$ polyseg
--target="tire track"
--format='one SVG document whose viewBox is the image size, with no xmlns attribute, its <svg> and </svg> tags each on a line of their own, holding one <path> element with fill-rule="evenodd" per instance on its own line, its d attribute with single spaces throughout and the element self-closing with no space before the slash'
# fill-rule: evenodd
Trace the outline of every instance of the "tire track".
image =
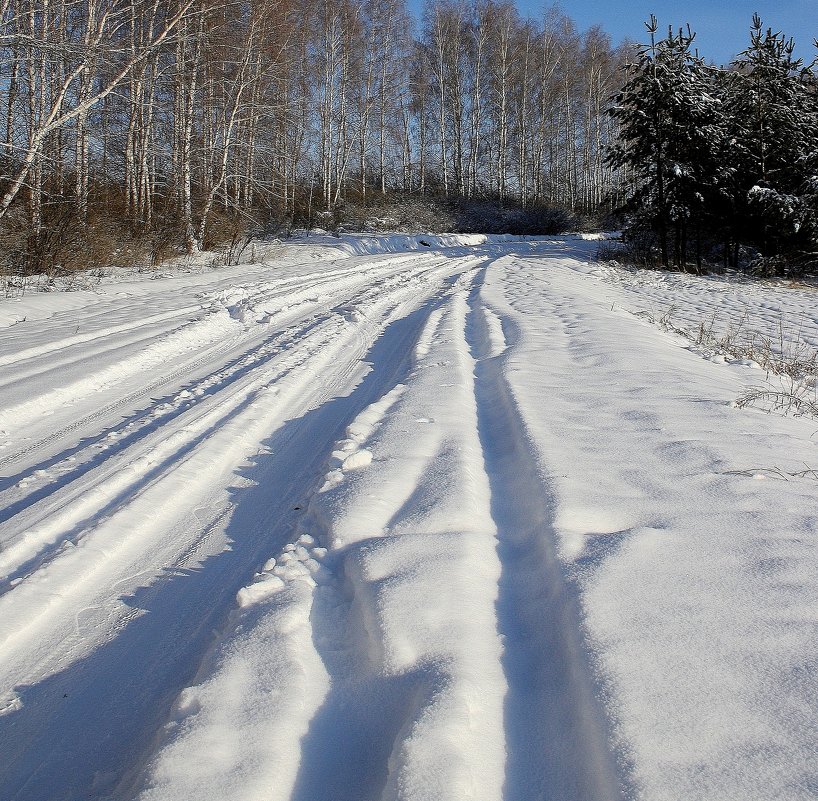
<svg viewBox="0 0 818 801">
<path fill-rule="evenodd" d="M 243 343 L 258 338 L 258 331 L 251 330 L 250 335 L 231 337 L 217 341 L 209 348 L 185 362 L 175 364 L 172 370 L 105 405 L 65 425 L 11 453 L 0 456 L 0 467 L 25 460 L 31 465 L 31 457 L 63 440 L 71 434 L 95 430 L 94 425 L 133 405 L 157 390 L 172 384 L 178 384 L 180 377 L 192 374 L 229 352 L 234 352 Z M 280 311 L 276 326 L 288 326 L 285 330 L 266 337 L 249 350 L 244 350 L 218 372 L 179 387 L 180 391 L 196 393 L 204 386 L 211 395 L 213 383 L 221 383 L 222 374 L 252 369 L 254 358 L 256 362 L 266 358 L 279 347 L 290 347 L 296 344 L 292 325 L 299 320 L 303 321 L 302 330 L 307 332 L 311 323 L 320 320 L 322 314 L 330 313 L 334 304 L 337 313 L 344 314 L 343 303 L 352 303 L 361 286 L 377 276 L 359 277 L 354 287 L 347 287 L 348 294 L 340 302 L 336 295 L 329 304 L 320 304 L 317 299 L 301 308 L 291 302 Z M 34 464 L 22 471 L 0 480 L 0 494 L 16 483 L 49 470 L 62 461 L 70 457 L 73 463 L 72 474 L 84 463 L 78 455 L 82 449 L 95 445 L 103 438 L 119 438 L 124 428 L 133 433 L 134 425 L 138 428 L 143 418 L 151 422 L 152 414 L 150 408 L 130 416 L 125 425 L 120 424 L 108 428 L 79 446 L 72 447 L 46 460 Z M 0 515 L 0 523 L 11 518 L 17 509 L 28 504 L 24 498 L 16 502 L 12 501 Z M 312 283 L 297 294 L 302 298 L 314 294 L 316 289 L 332 283 L 330 279 Z M 430 260 L 427 255 L 423 260 L 429 262 L 423 274 L 434 270 L 446 261 L 439 258 Z M 360 269 L 349 268 L 336 273 L 342 276 L 359 275 Z M 401 264 L 416 262 L 422 257 L 415 256 L 399 260 Z M 404 273 L 402 269 L 397 276 L 385 279 L 385 283 L 394 282 Z M 168 404 L 168 398 L 157 400 L 153 406 Z M 388 260 L 381 260 L 376 266 L 390 266 Z M 41 489 L 35 501 L 45 495 Z"/>
<path fill-rule="evenodd" d="M 129 496 L 129 489 L 143 482 L 146 475 L 123 468 L 144 462 L 168 463 L 168 470 L 173 470 L 179 459 L 164 456 L 177 448 L 175 425 L 185 416 L 179 450 L 190 445 L 192 432 L 202 428 L 208 431 L 217 431 L 219 419 L 225 419 L 263 387 L 285 379 L 289 374 L 307 364 L 308 357 L 296 358 L 308 347 L 326 346 L 341 333 L 339 327 L 331 318 L 324 325 L 308 326 L 295 336 L 287 337 L 275 346 L 260 349 L 253 360 L 241 359 L 237 369 L 209 376 L 205 381 L 213 389 L 212 402 L 200 411 L 190 406 L 180 406 L 164 415 L 157 425 L 151 425 L 154 412 L 148 411 L 140 421 L 142 427 L 131 434 L 106 468 L 89 487 L 86 482 L 73 493 L 60 495 L 56 503 L 43 509 L 37 519 L 28 520 L 29 527 L 23 540 L 6 547 L 0 554 L 0 596 L 18 582 L 47 564 L 50 558 L 60 554 L 47 551 L 37 554 L 36 549 L 43 544 L 77 544 L 77 537 L 97 518 L 101 519 Z M 77 478 L 86 478 L 86 464 L 80 463 L 73 472 Z M 8 509 L 13 513 L 17 506 L 28 508 L 27 498 Z M 271 360 L 275 352 L 284 354 L 279 363 Z M 66 489 L 64 484 L 54 490 Z"/>
<path fill-rule="evenodd" d="M 612 801 L 623 798 L 619 766 L 609 744 L 608 722 L 598 697 L 588 653 L 583 639 L 579 603 L 572 585 L 564 574 L 557 555 L 548 486 L 530 446 L 524 424 L 504 375 L 504 354 L 499 354 L 489 326 L 496 315 L 487 312 L 479 296 L 485 272 L 470 296 L 469 342 L 476 362 L 475 381 L 479 433 L 491 489 L 491 510 L 498 529 L 498 552 L 502 566 L 497 605 L 498 627 L 504 638 L 503 667 L 509 687 L 505 705 L 505 734 L 508 756 L 503 797 L 505 801 Z M 500 320 L 512 347 L 517 334 L 510 320 Z"/>
<path fill-rule="evenodd" d="M 368 307 L 361 323 L 353 325 L 342 314 L 333 311 L 298 330 L 284 342 L 240 360 L 232 375 L 223 376 L 217 392 L 205 403 L 183 409 L 152 431 L 144 443 L 121 451 L 121 457 L 90 482 L 84 482 L 71 495 L 61 494 L 53 506 L 45 508 L 37 524 L 29 525 L 23 536 L 0 553 L 0 566 L 5 577 L 6 591 L 16 588 L 15 598 L 33 575 L 73 553 L 64 544 L 76 546 L 132 498 L 139 488 L 153 484 L 179 467 L 182 454 L 193 451 L 251 401 L 255 393 L 294 377 L 291 390 L 282 389 L 278 406 L 295 409 L 323 404 L 360 369 L 358 358 L 405 302 L 410 301 L 416 284 L 441 267 L 448 271 L 452 268 L 451 260 L 435 260 L 414 276 L 394 276 L 363 292 L 355 301 L 356 306 Z M 323 380 L 316 386 L 309 376 L 321 374 Z M 128 469 L 119 469 L 119 461 L 127 462 Z"/>
<path fill-rule="evenodd" d="M 197 715 L 196 726 L 160 749 L 159 758 L 171 755 L 156 797 L 196 797 L 206 784 L 227 798 L 252 798 L 268 784 L 266 770 L 275 769 L 275 785 L 263 793 L 268 797 L 293 801 L 377 801 L 388 780 L 390 755 L 405 726 L 430 699 L 429 674 L 383 675 L 378 653 L 377 631 L 366 631 L 371 610 L 359 577 L 345 573 L 345 567 L 355 561 L 355 551 L 368 543 L 328 553 L 325 548 L 313 548 L 315 537 L 300 532 L 312 531 L 320 539 L 323 525 L 313 503 L 323 478 L 319 472 L 298 504 L 308 510 L 295 521 L 288 545 L 239 594 L 239 606 L 193 687 L 186 689 L 179 700 L 180 716 Z M 366 356 L 376 368 L 356 389 L 344 422 L 347 437 L 358 437 L 359 448 L 350 450 L 351 439 L 336 441 L 333 460 L 341 446 L 348 456 L 369 455 L 362 444 L 400 395 L 402 381 L 418 341 L 450 290 L 446 287 L 409 316 L 387 327 Z M 231 785 L 232 756 L 227 756 L 214 777 L 173 773 L 174 754 L 201 749 L 199 737 L 207 738 L 212 699 L 218 699 L 215 711 L 217 721 L 227 694 L 221 682 L 231 685 L 237 672 L 246 673 L 249 659 L 250 670 L 269 691 L 259 695 L 256 682 L 243 693 L 233 693 L 236 703 L 254 710 L 244 721 L 237 720 L 238 735 L 252 753 L 249 764 L 241 768 L 242 786 Z M 309 570 L 321 573 L 313 600 Z M 332 688 L 322 703 L 322 686 L 327 674 Z M 328 442 L 318 454 L 326 469 Z M 264 602 L 280 587 L 281 595 L 269 606 Z M 286 634 L 274 621 L 286 616 Z M 245 749 L 235 751 L 235 759 L 245 760 Z M 342 426 L 332 430 L 335 440 L 344 431 Z M 269 721 L 280 720 L 280 726 L 271 726 Z"/>
<path fill-rule="evenodd" d="M 214 304 L 218 305 L 223 296 L 247 290 L 247 284 L 240 284 L 227 289 L 220 287 L 201 292 L 196 303 L 111 326 L 105 326 L 89 332 L 66 337 L 0 356 L 0 367 L 11 367 L 18 368 L 28 361 L 54 356 L 80 345 L 84 346 L 79 360 L 98 355 L 110 349 L 106 344 L 114 335 L 133 332 L 139 336 L 154 325 L 205 312 Z M 305 285 L 303 275 L 296 274 L 273 280 L 265 289 L 257 290 L 245 298 L 246 302 L 265 303 L 275 299 L 290 299 L 298 295 L 306 295 L 337 283 L 339 279 L 360 274 L 362 265 L 357 264 L 325 271 Z M 67 366 L 71 362 L 52 360 L 48 365 L 48 369 Z M 375 268 L 388 264 L 386 259 L 369 263 L 368 268 Z M 101 340 L 104 346 L 98 350 L 89 350 L 87 346 Z M 399 258 L 393 258 L 391 264 L 398 262 Z M 198 317 L 186 323 L 196 322 Z M 291 291 L 297 287 L 297 294 Z M 129 341 L 124 344 L 137 344 Z"/>
<path fill-rule="evenodd" d="M 233 332 L 225 338 L 216 327 L 212 344 L 189 359 L 174 362 L 172 353 L 164 353 L 163 362 L 173 361 L 173 368 L 97 409 L 65 424 L 7 454 L 0 454 L 0 467 L 27 459 L 73 433 L 91 428 L 96 422 L 111 416 L 121 409 L 131 407 L 139 400 L 212 362 L 220 356 L 237 350 L 258 337 L 258 329 L 271 324 L 286 325 L 309 314 L 319 314 L 338 301 L 337 292 L 346 292 L 349 300 L 364 286 L 373 281 L 389 281 L 403 274 L 416 262 L 430 261 L 430 255 L 411 254 L 388 259 L 384 258 L 330 272 L 293 292 L 288 292 L 290 285 L 297 277 L 271 291 L 263 290 L 241 298 L 233 304 L 216 303 L 214 311 L 227 311 L 233 318 L 241 316 L 244 310 L 236 307 L 260 306 L 275 298 L 283 301 L 277 308 L 265 310 L 267 318 L 262 324 L 250 326 L 249 330 Z M 160 348 L 164 351 L 176 340 L 180 341 L 178 347 L 182 347 L 191 326 L 217 325 L 210 311 L 205 318 L 198 318 L 165 336 L 163 340 L 152 345 L 158 354 Z M 139 364 L 144 352 L 137 357 L 102 370 L 115 374 L 117 382 L 156 368 L 154 363 Z M 70 400 L 88 391 L 89 380 L 96 374 L 92 373 L 78 383 L 75 392 L 67 393 L 71 385 L 54 388 L 47 393 Z M 41 398 L 34 402 L 31 398 L 18 408 L 20 413 L 35 417 L 45 399 Z M 23 424 L 13 409 L 6 409 L 0 415 L 19 427 Z M 208 310 L 205 302 L 183 308 L 180 313 Z M 211 303 L 225 291 L 210 293 Z M 171 318 L 174 313 L 168 312 L 155 318 Z M 116 332 L 122 325 L 108 329 L 108 333 Z M 329 297 L 322 302 L 321 293 L 328 293 Z M 431 260 L 433 265 L 442 261 L 439 257 Z M 354 279 L 345 284 L 344 279 Z"/>
<path fill-rule="evenodd" d="M 87 533 L 87 544 L 70 549 L 38 572 L 35 583 L 25 581 L 7 595 L 30 607 L 20 593 L 27 584 L 60 590 L 54 606 L 29 628 L 26 639 L 0 651 L 0 696 L 10 677 L 20 675 L 13 662 L 35 673 L 19 687 L 20 706 L 8 712 L 6 732 L 15 730 L 14 740 L 0 734 L 0 748 L 9 758 L 0 783 L 3 798 L 38 797 L 60 777 L 65 798 L 110 797 L 114 783 L 139 762 L 139 756 L 167 717 L 174 698 L 194 673 L 214 628 L 223 624 L 236 592 L 272 550 L 287 541 L 295 513 L 321 474 L 320 467 L 331 444 L 351 419 L 399 378 L 404 358 L 425 318 L 424 300 L 446 290 L 444 276 L 459 269 L 450 259 L 435 271 L 418 270 L 414 279 L 394 283 L 379 301 L 375 286 L 358 296 L 367 315 L 353 325 L 340 313 L 330 313 L 310 344 L 300 341 L 281 355 L 293 358 L 288 380 L 276 382 L 279 394 L 256 396 L 228 422 L 212 420 L 212 434 L 203 431 L 202 448 L 194 447 L 181 460 L 171 456 L 149 485 L 114 505 L 112 516 Z M 212 553 L 205 564 L 201 553 L 192 558 L 190 544 L 201 533 L 170 525 L 173 510 L 157 508 L 153 495 L 172 497 L 216 455 L 229 476 L 245 448 L 226 448 L 238 430 L 252 442 L 266 443 L 247 472 L 250 484 L 235 491 L 235 505 L 218 536 L 230 537 L 230 551 Z M 100 641 L 100 627 L 112 614 L 107 589 L 126 575 L 143 576 L 116 586 L 116 595 L 139 589 L 135 604 L 149 610 L 120 625 L 107 641 Z M 52 643 L 65 625 L 75 630 L 79 607 L 85 636 L 52 676 L 55 654 L 40 650 L 36 640 Z M 184 498 L 197 514 L 213 491 L 201 481 Z M 146 509 L 155 515 L 145 527 L 129 522 L 143 518 Z M 363 358 L 372 364 L 362 380 L 357 378 Z M 57 745 L 68 738 L 74 743 L 70 754 Z M 71 698 L 60 703 L 61 687 L 67 687 Z M 273 360 L 254 369 L 257 375 L 274 365 Z M 148 581 L 141 572 L 147 566 L 155 579 Z M 171 531 L 186 538 L 168 542 Z M 153 565 L 164 565 L 162 581 Z M 133 669 L 134 653 L 139 654 L 139 668 Z M 85 560 L 74 556 L 84 548 Z M 78 719 L 76 709 L 89 710 Z M 419 297 L 418 280 L 426 291 Z M 264 663 L 268 653 L 258 652 Z M 3 609 L 0 620 L 9 620 Z"/>
</svg>

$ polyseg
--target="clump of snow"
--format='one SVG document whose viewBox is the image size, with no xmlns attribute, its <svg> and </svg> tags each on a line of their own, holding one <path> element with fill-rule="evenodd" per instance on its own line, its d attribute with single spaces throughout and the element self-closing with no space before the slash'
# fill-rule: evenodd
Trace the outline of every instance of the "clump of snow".
<svg viewBox="0 0 818 801">
<path fill-rule="evenodd" d="M 314 537 L 303 533 L 296 542 L 286 545 L 278 558 L 272 558 L 267 561 L 252 583 L 239 590 L 236 599 L 238 606 L 242 608 L 253 606 L 269 599 L 281 591 L 291 582 L 300 581 L 311 587 L 316 585 L 315 577 L 321 569 L 320 561 L 326 553 L 326 549 L 313 547 L 315 542 Z"/>
<path fill-rule="evenodd" d="M 254 583 L 243 588 L 237 593 L 237 602 L 238 606 L 243 608 L 260 602 L 268 598 L 276 593 L 285 586 L 284 580 L 280 577 L 276 575 L 266 575 L 258 578 Z"/>
<path fill-rule="evenodd" d="M 342 466 L 343 471 L 347 471 L 359 469 L 368 466 L 372 461 L 373 456 L 371 451 L 364 448 L 350 454 L 344 458 Z"/>
</svg>

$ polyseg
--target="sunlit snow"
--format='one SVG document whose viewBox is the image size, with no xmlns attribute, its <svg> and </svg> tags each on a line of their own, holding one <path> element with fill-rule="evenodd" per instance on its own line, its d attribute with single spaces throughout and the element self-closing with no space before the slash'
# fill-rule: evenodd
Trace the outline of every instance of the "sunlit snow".
<svg viewBox="0 0 818 801">
<path fill-rule="evenodd" d="M 168 265 L 159 278 L 123 273 L 76 292 L 32 293 L 0 303 L 0 800 L 137 799 L 144 801 L 535 801 L 690 801 L 794 801 L 815 798 L 818 640 L 818 419 L 738 400 L 759 389 L 815 395 L 814 376 L 776 377 L 753 348 L 719 348 L 729 339 L 803 355 L 818 345 L 815 288 L 631 270 L 595 261 L 599 240 L 583 237 L 317 237 L 258 246 L 256 263 L 214 270 L 195 264 Z"/>
</svg>

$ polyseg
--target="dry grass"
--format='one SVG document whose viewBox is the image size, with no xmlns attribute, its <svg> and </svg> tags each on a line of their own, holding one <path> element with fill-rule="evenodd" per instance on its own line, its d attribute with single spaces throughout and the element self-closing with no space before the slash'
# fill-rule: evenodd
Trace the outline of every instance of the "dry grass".
<svg viewBox="0 0 818 801">
<path fill-rule="evenodd" d="M 750 388 L 737 399 L 736 404 L 739 408 L 754 406 L 770 412 L 808 416 L 818 419 L 818 351 L 804 340 L 801 328 L 791 329 L 785 326 L 783 318 L 779 318 L 776 335 L 771 336 L 748 330 L 746 312 L 736 324 L 730 324 L 725 331 L 718 330 L 715 314 L 693 330 L 675 324 L 673 317 L 676 308 L 672 306 L 658 318 L 652 312 L 642 311 L 635 313 L 664 330 L 681 336 L 706 357 L 720 355 L 733 359 L 745 359 L 755 363 L 765 371 L 765 382 L 763 386 Z"/>
<path fill-rule="evenodd" d="M 766 478 L 772 478 L 778 480 L 788 481 L 792 479 L 800 479 L 807 478 L 818 481 L 818 470 L 806 466 L 804 470 L 794 471 L 785 471 L 777 467 L 760 467 L 746 469 L 725 471 L 723 475 L 730 475 L 752 477 L 762 476 Z"/>
</svg>

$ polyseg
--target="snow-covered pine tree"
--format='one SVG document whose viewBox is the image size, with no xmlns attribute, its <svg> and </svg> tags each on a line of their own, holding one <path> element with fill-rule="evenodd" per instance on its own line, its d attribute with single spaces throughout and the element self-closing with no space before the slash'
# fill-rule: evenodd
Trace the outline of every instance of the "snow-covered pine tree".
<svg viewBox="0 0 818 801">
<path fill-rule="evenodd" d="M 818 146 L 813 145 L 813 150 L 805 159 L 804 180 L 799 189 L 806 211 L 805 220 L 801 232 L 805 248 L 796 258 L 796 267 L 802 271 L 809 270 L 814 273 L 818 268 Z M 807 98 L 809 106 L 808 113 L 813 125 L 813 131 L 818 128 L 818 77 L 814 69 L 817 60 L 811 66 L 806 77 Z M 813 43 L 818 49 L 818 39 Z"/>
<path fill-rule="evenodd" d="M 818 149 L 818 122 L 814 91 L 814 76 L 793 53 L 793 41 L 769 28 L 764 30 L 758 14 L 753 17 L 750 46 L 740 54 L 725 82 L 725 102 L 733 176 L 731 191 L 734 203 L 734 217 L 731 223 L 734 241 L 750 244 L 764 256 L 760 263 L 783 269 L 786 256 L 796 257 L 798 253 L 815 249 L 815 208 L 808 198 L 813 181 L 815 154 Z"/>
<path fill-rule="evenodd" d="M 626 234 L 634 238 L 647 234 L 655 237 L 662 265 L 674 264 L 683 268 L 687 263 L 691 235 L 696 243 L 696 259 L 700 261 L 700 246 L 713 196 L 718 192 L 717 159 L 723 137 L 719 100 L 710 89 L 712 79 L 702 60 L 691 48 L 695 33 L 669 30 L 667 37 L 657 41 L 656 34 L 658 23 L 654 15 L 646 25 L 651 43 L 636 50 L 636 61 L 627 67 L 629 75 L 622 89 L 615 97 L 611 114 L 620 124 L 620 137 L 609 153 L 609 162 L 633 176 L 633 184 L 626 206 L 631 215 Z"/>
</svg>

